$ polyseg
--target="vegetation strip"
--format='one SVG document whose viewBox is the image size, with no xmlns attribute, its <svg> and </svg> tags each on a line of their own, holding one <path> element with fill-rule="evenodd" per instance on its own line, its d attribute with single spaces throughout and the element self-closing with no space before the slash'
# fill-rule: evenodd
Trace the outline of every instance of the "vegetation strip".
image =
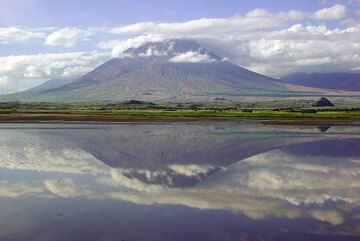
<svg viewBox="0 0 360 241">
<path fill-rule="evenodd" d="M 297 112 L 276 111 L 268 110 L 238 111 L 188 110 L 165 111 L 163 110 L 30 110 L 4 111 L 0 115 L 0 122 L 60 122 L 136 122 L 173 122 L 190 121 L 213 120 L 221 120 L 250 119 L 267 120 L 266 124 L 301 124 L 312 123 L 317 124 L 320 119 L 322 124 L 331 123 L 342 123 L 349 124 L 360 120 L 360 111 L 327 111 L 305 112 L 307 111 Z"/>
</svg>

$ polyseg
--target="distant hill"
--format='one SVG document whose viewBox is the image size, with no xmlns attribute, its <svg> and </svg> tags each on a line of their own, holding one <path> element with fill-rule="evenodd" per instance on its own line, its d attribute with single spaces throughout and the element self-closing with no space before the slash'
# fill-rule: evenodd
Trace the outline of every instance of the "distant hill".
<svg viewBox="0 0 360 241">
<path fill-rule="evenodd" d="M 360 91 L 360 73 L 295 73 L 280 79 L 285 82 L 300 85 L 319 88 L 324 88 L 338 90 L 356 91 Z"/>
<path fill-rule="evenodd" d="M 58 88 L 62 86 L 66 85 L 72 82 L 74 80 L 55 79 L 51 79 L 41 84 L 30 89 L 13 94 L 8 95 L 0 96 L 0 100 L 6 100 L 4 101 L 11 100 L 9 101 L 18 100 L 25 101 L 29 100 L 30 101 L 35 100 L 40 96 L 46 91 L 52 89 Z M 44 99 L 41 101 L 51 101 L 50 97 L 48 100 Z"/>
<path fill-rule="evenodd" d="M 57 88 L 63 86 L 72 82 L 73 81 L 61 79 L 51 79 L 39 85 L 28 90 L 26 91 L 35 91 L 40 92 L 51 89 Z"/>
<path fill-rule="evenodd" d="M 62 81 L 57 80 L 51 81 L 32 90 L 10 95 L 1 96 L 0 100 L 39 101 L 59 101 L 63 102 L 80 101 L 124 101 L 134 99 L 144 101 L 214 101 L 237 100 L 244 96 L 269 97 L 308 96 L 322 96 L 348 94 L 336 92 L 329 93 L 329 91 L 291 84 L 250 71 L 234 64 L 218 56 L 199 44 L 190 40 L 177 39 L 144 44 L 138 48 L 131 48 L 125 51 L 125 57 L 111 59 L 95 69 L 70 83 L 63 85 Z"/>
</svg>

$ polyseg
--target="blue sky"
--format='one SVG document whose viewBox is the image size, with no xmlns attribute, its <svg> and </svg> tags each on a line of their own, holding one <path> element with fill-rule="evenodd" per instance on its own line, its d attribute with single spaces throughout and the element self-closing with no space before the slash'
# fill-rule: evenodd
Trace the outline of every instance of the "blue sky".
<svg viewBox="0 0 360 241">
<path fill-rule="evenodd" d="M 4 26 L 22 25 L 30 27 L 49 26 L 56 26 L 60 27 L 73 26 L 81 26 L 85 27 L 91 25 L 97 26 L 127 24 L 145 21 L 183 21 L 205 17 L 209 18 L 214 17 L 228 17 L 237 14 L 243 14 L 257 8 L 262 8 L 272 11 L 288 11 L 294 9 L 301 11 L 315 11 L 327 5 L 332 5 L 338 3 L 342 3 L 342 1 L 290 0 L 255 0 L 251 1 L 231 0 L 184 0 L 180 1 L 170 0 L 154 0 L 156 1 L 142 0 L 131 1 L 129 0 L 104 0 L 100 1 L 92 0 L 88 1 L 82 0 L 30 0 L 24 1 L 14 0 L 2 1 L 0 3 L 6 6 L 7 12 L 2 12 L 2 17 L 0 23 Z M 347 1 L 344 3 L 350 8 L 354 8 L 359 6 L 358 1 Z"/>
<path fill-rule="evenodd" d="M 201 1 L 189 0 L 176 1 L 172 0 L 137 1 L 117 0 L 88 1 L 82 0 L 29 0 L 25 1 L 15 0 L 0 0 L 0 94 L 13 92 L 31 87 L 51 78 L 76 78 L 112 57 L 123 57 L 122 52 L 129 47 L 136 47 L 149 41 L 161 41 L 167 38 L 190 38 L 195 40 L 233 62 L 249 69 L 275 77 L 279 77 L 294 72 L 360 71 L 360 0 L 345 0 L 341 1 L 325 0 L 254 0 L 250 1 L 214 0 Z"/>
</svg>

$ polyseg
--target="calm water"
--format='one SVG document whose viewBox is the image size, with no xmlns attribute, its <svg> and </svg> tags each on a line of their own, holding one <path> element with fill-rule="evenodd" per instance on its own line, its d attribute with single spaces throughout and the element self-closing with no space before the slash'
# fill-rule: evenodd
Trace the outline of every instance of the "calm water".
<svg viewBox="0 0 360 241">
<path fill-rule="evenodd" d="M 360 127 L 285 127 L 265 126 L 254 123 L 219 122 L 215 123 L 191 123 L 124 125 L 41 125 L 0 124 L 0 240 L 127 240 L 161 241 L 166 240 L 182 241 L 189 240 L 327 240 L 360 240 Z"/>
</svg>

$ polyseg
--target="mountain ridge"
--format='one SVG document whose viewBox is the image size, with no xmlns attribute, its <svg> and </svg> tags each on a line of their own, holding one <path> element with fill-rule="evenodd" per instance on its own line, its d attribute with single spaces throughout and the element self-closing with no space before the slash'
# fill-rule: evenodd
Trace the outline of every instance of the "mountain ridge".
<svg viewBox="0 0 360 241">
<path fill-rule="evenodd" d="M 348 73 L 344 72 L 324 73 L 313 73 L 297 72 L 299 73 L 294 73 L 284 77 L 281 80 L 288 83 L 297 84 L 306 86 L 311 87 L 333 89 L 337 90 L 356 91 L 360 91 L 360 73 Z"/>
</svg>

